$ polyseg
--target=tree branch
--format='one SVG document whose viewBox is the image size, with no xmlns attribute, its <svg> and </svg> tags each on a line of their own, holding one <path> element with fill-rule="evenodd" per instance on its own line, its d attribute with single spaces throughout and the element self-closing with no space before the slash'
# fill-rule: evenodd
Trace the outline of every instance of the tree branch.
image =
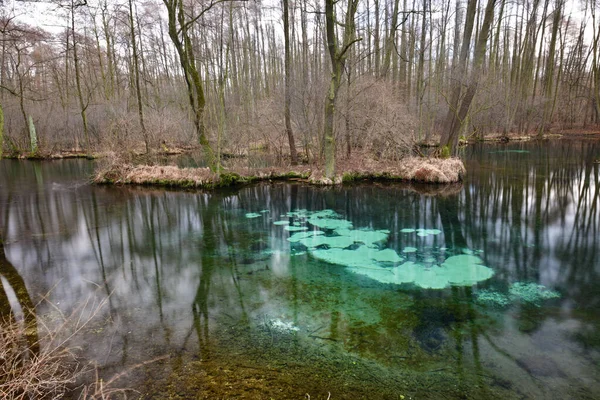
<svg viewBox="0 0 600 400">
<path fill-rule="evenodd" d="M 353 44 L 363 40 L 362 36 L 361 38 L 357 38 L 348 43 L 342 50 L 337 57 L 338 60 L 341 59 Z"/>
<path fill-rule="evenodd" d="M 194 23 L 215 6 L 221 3 L 227 2 L 238 1 L 245 2 L 250 0 L 217 0 L 213 2 L 212 2 L 204 9 L 197 15 L 191 19 L 187 22 L 179 29 L 178 34 L 184 29 L 187 29 Z"/>
</svg>

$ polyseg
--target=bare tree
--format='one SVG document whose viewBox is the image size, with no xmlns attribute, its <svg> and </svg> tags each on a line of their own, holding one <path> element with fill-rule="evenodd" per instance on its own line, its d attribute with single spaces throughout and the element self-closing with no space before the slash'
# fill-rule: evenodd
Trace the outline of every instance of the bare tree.
<svg viewBox="0 0 600 400">
<path fill-rule="evenodd" d="M 338 38 L 336 32 L 336 27 L 337 23 L 335 9 L 335 2 L 332 0 L 325 0 L 325 10 L 327 41 L 327 46 L 331 63 L 331 78 L 325 101 L 324 126 L 324 131 L 323 135 L 325 159 L 325 177 L 328 179 L 333 179 L 335 174 L 335 163 L 336 147 L 334 121 L 336 103 L 348 51 L 352 45 L 361 39 L 355 37 L 355 16 L 358 4 L 358 0 L 348 0 L 344 26 L 341 44 L 338 46 Z"/>
</svg>

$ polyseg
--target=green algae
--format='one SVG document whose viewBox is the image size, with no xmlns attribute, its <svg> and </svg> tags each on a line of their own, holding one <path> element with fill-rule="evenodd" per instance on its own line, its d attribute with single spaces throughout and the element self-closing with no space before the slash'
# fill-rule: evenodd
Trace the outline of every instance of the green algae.
<svg viewBox="0 0 600 400">
<path fill-rule="evenodd" d="M 423 266 L 411 261 L 409 261 L 397 267 L 392 270 L 396 283 L 407 283 L 414 282 L 419 274 L 423 271 Z"/>
<path fill-rule="evenodd" d="M 364 269 L 367 268 L 372 268 L 377 269 L 381 268 L 375 261 L 370 259 L 363 254 L 359 253 L 355 250 L 351 250 L 338 248 L 332 248 L 328 249 L 319 249 L 311 251 L 311 254 L 318 259 L 333 264 Z"/>
<path fill-rule="evenodd" d="M 324 229 L 334 230 L 341 229 L 348 229 L 352 228 L 352 222 L 347 220 L 342 219 L 330 218 L 320 218 L 312 216 L 308 219 L 308 223 L 319 228 Z"/>
<path fill-rule="evenodd" d="M 511 302 L 510 297 L 505 294 L 492 290 L 485 289 L 478 292 L 476 299 L 477 303 L 487 306 L 499 308 L 504 308 L 510 306 Z"/>
<path fill-rule="evenodd" d="M 331 248 L 340 248 L 342 249 L 350 246 L 354 244 L 353 238 L 344 236 L 324 236 L 321 235 L 317 236 L 313 236 L 298 240 L 298 242 L 310 249 L 325 245 Z"/>
<path fill-rule="evenodd" d="M 327 209 L 317 211 L 311 212 L 306 211 L 308 210 L 299 210 L 299 212 L 302 212 L 314 218 L 338 218 L 342 217 L 339 214 L 332 210 L 328 209 Z"/>
<path fill-rule="evenodd" d="M 376 243 L 382 242 L 387 240 L 389 236 L 389 230 L 381 230 L 373 231 L 375 230 L 355 229 L 347 229 L 342 228 L 334 230 L 338 235 L 352 238 L 355 242 L 359 242 L 371 247 L 375 246 Z"/>
<path fill-rule="evenodd" d="M 382 283 L 396 284 L 401 283 L 396 280 L 391 269 L 378 266 L 379 265 L 375 264 L 370 266 L 364 267 L 349 267 L 347 270 L 358 275 L 361 275 Z"/>
<path fill-rule="evenodd" d="M 420 229 L 416 229 L 417 235 L 418 236 L 424 237 L 432 235 L 439 235 L 441 232 L 441 230 L 437 229 L 428 229 L 418 228 Z"/>
<path fill-rule="evenodd" d="M 426 237 L 432 235 L 439 235 L 442 231 L 438 229 L 413 228 L 404 228 L 399 231 L 402 233 L 415 233 L 416 231 L 417 236 L 422 237 Z"/>
<path fill-rule="evenodd" d="M 359 268 L 380 271 L 391 275 L 391 270 L 383 267 L 378 263 L 398 263 L 403 260 L 391 249 L 378 250 L 365 246 L 361 246 L 354 250 L 338 248 L 322 249 L 313 250 L 311 253 L 317 259 L 328 262 L 332 264 L 340 265 L 352 268 Z"/>
<path fill-rule="evenodd" d="M 548 289 L 543 285 L 531 282 L 516 282 L 511 285 L 509 292 L 510 296 L 515 299 L 524 302 L 539 306 L 542 301 L 551 299 L 560 298 L 560 294 L 556 291 Z"/>
<path fill-rule="evenodd" d="M 307 252 L 293 249 L 288 250 L 290 251 L 275 250 L 271 249 L 268 249 L 263 251 L 262 250 L 261 254 L 268 255 L 276 255 L 274 256 L 286 255 L 297 256 L 307 254 L 305 253 Z"/>
<path fill-rule="evenodd" d="M 443 289 L 449 285 L 448 280 L 444 277 L 440 267 L 436 266 L 433 268 L 426 268 L 420 264 L 410 261 L 393 268 L 385 268 L 377 266 L 373 266 L 369 268 L 350 268 L 351 272 L 371 278 L 382 283 L 393 284 L 405 284 L 412 283 L 419 287 L 431 289 Z"/>
<path fill-rule="evenodd" d="M 430 268 L 421 268 L 418 274 L 416 274 L 414 282 L 415 285 L 426 289 L 442 289 L 449 286 L 450 282 L 443 268 L 443 267 L 434 266 Z M 468 286 L 466 285 L 460 285 L 463 286 Z"/>
<path fill-rule="evenodd" d="M 302 232 L 295 233 L 288 238 L 287 239 L 288 241 L 293 243 L 298 242 L 303 239 L 319 235 L 323 235 L 326 233 L 325 232 L 317 230 L 314 231 Z"/>
<path fill-rule="evenodd" d="M 309 228 L 305 226 L 288 225 L 284 227 L 284 230 L 291 231 L 291 232 L 300 231 L 305 231 L 309 229 Z"/>
<path fill-rule="evenodd" d="M 390 249 L 384 249 L 373 253 L 372 258 L 377 261 L 379 262 L 398 263 L 404 260 L 403 259 L 403 258 L 398 255 L 394 250 Z"/>
<path fill-rule="evenodd" d="M 288 217 L 303 218 L 307 218 L 309 215 L 309 211 L 305 209 L 296 209 L 298 210 L 287 212 L 286 215 Z"/>
<path fill-rule="evenodd" d="M 476 256 L 463 254 L 449 257 L 440 266 L 445 269 L 445 273 L 449 283 L 455 285 L 465 286 L 472 285 L 480 281 L 486 280 L 492 277 L 494 273 L 492 269 L 482 265 L 483 260 Z"/>
<path fill-rule="evenodd" d="M 452 285 L 469 286 L 490 278 L 494 272 L 483 264 L 481 259 L 473 255 L 456 255 L 449 257 L 440 265 L 436 265 L 437 257 L 428 257 L 423 263 L 407 262 L 399 264 L 405 260 L 394 249 L 384 248 L 390 234 L 390 230 L 378 230 L 363 228 L 353 229 L 351 221 L 342 218 L 335 211 L 327 209 L 313 212 L 307 210 L 299 209 L 285 214 L 293 221 L 285 220 L 273 222 L 277 225 L 285 225 L 284 229 L 291 231 L 309 230 L 307 226 L 300 225 L 298 220 L 305 220 L 315 228 L 323 229 L 296 233 L 287 238 L 288 242 L 303 245 L 314 258 L 332 264 L 347 267 L 350 272 L 368 277 L 382 283 L 397 284 L 411 283 L 418 287 L 430 289 L 442 289 Z M 406 233 L 415 233 L 419 236 L 437 235 L 441 233 L 440 229 L 405 228 L 400 231 Z M 417 253 L 419 248 L 406 246 L 401 253 Z"/>
<path fill-rule="evenodd" d="M 492 290 L 481 290 L 477 295 L 477 302 L 482 305 L 501 308 L 507 307 L 514 303 L 520 302 L 530 304 L 539 307 L 543 301 L 553 299 L 559 298 L 561 294 L 556 291 L 548 289 L 543 285 L 531 282 L 514 282 L 509 288 L 507 294 Z"/>
<path fill-rule="evenodd" d="M 427 289 L 441 289 L 451 286 L 471 286 L 481 281 L 489 279 L 493 274 L 493 270 L 482 265 L 482 260 L 477 257 L 473 256 L 458 255 L 449 257 L 443 264 L 428 266 L 410 261 L 406 262 L 391 269 L 382 268 L 359 270 L 353 264 L 352 272 L 366 276 L 384 283 L 398 284 L 407 283 L 412 283 L 419 287 Z"/>
</svg>

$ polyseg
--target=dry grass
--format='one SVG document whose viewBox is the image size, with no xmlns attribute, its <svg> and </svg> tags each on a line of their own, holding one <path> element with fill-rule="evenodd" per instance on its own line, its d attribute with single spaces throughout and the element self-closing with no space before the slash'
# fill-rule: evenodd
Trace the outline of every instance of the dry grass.
<svg viewBox="0 0 600 400">
<path fill-rule="evenodd" d="M 208 168 L 181 168 L 174 166 L 149 166 L 145 165 L 139 166 L 125 165 L 120 168 L 120 175 L 116 183 L 131 183 L 136 184 L 159 183 L 161 182 L 184 186 L 207 186 L 215 183 L 216 177 Z"/>
<path fill-rule="evenodd" d="M 30 349 L 38 343 L 27 343 L 28 329 L 34 329 L 10 320 L 0 323 L 2 329 L 0 347 L 0 398 L 7 399 L 52 398 L 61 397 L 66 392 L 68 384 L 73 384 L 77 376 L 77 363 L 75 355 L 71 350 L 61 346 L 54 345 L 54 336 L 50 333 L 46 333 L 44 343 L 37 353 Z"/>
<path fill-rule="evenodd" d="M 320 168 L 308 166 L 258 168 L 234 167 L 218 176 L 207 168 L 181 168 L 174 166 L 154 166 L 144 165 L 136 166 L 115 162 L 97 171 L 94 181 L 98 183 L 151 185 L 182 187 L 209 188 L 264 180 L 287 179 L 305 179 L 309 182 L 317 184 L 329 184 L 346 182 L 356 180 L 396 180 L 427 183 L 455 183 L 461 181 L 466 172 L 463 163 L 458 159 L 417 158 L 413 157 L 395 161 L 381 161 L 373 160 L 367 157 L 356 157 L 338 161 L 338 176 L 332 181 L 322 179 L 323 174 Z"/>
<path fill-rule="evenodd" d="M 356 179 L 382 179 L 401 180 L 414 182 L 431 183 L 454 183 L 462 181 L 466 171 L 464 165 L 460 159 L 454 158 L 443 159 L 433 158 L 407 157 L 395 162 L 372 160 L 368 158 L 362 158 L 342 161 L 339 166 L 339 169 L 342 174 L 353 177 Z"/>
<path fill-rule="evenodd" d="M 0 343 L 0 398 L 13 399 L 48 398 L 60 398 L 68 391 L 68 387 L 73 384 L 83 372 L 73 348 L 68 348 L 67 343 L 80 333 L 83 329 L 100 311 L 106 301 L 95 303 L 88 300 L 70 315 L 66 316 L 44 297 L 42 300 L 52 307 L 59 317 L 52 322 L 52 328 L 41 318 L 37 318 L 34 310 L 21 310 L 22 318 L 10 312 L 0 323 L 0 328 L 2 339 Z"/>
<path fill-rule="evenodd" d="M 151 360 L 130 368 L 105 381 L 99 377 L 97 368 L 91 368 L 88 363 L 82 363 L 77 355 L 78 349 L 67 345 L 88 326 L 92 320 L 96 319 L 107 301 L 107 297 L 100 301 L 87 300 L 69 315 L 65 315 L 49 301 L 42 299 L 51 306 L 53 318 L 51 322 L 46 323 L 42 317 L 27 321 L 11 313 L 0 321 L 0 398 L 17 400 L 26 399 L 58 399 L 66 396 L 82 400 L 99 399 L 125 399 L 134 391 L 116 387 L 115 382 L 134 369 L 157 360 Z M 75 386 L 82 381 L 92 382 L 81 386 Z M 32 311 L 28 315 L 35 315 Z"/>
<path fill-rule="evenodd" d="M 243 183 L 262 180 L 290 178 L 298 178 L 307 175 L 310 169 L 306 167 L 291 168 L 234 168 L 223 173 L 220 176 L 206 168 L 181 168 L 174 166 L 153 166 L 145 165 L 135 166 L 128 164 L 113 167 L 97 172 L 94 182 L 99 183 L 132 184 L 145 185 L 151 184 L 165 186 L 188 187 L 202 187 L 211 188 L 217 186 L 226 186 L 230 184 Z"/>
</svg>

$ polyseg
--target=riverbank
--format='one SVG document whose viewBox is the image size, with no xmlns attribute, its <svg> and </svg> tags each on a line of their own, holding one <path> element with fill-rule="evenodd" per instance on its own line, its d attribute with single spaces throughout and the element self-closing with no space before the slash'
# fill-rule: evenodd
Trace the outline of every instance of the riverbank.
<svg viewBox="0 0 600 400">
<path fill-rule="evenodd" d="M 461 138 L 459 142 L 460 146 L 466 146 L 478 143 L 501 143 L 506 144 L 516 142 L 525 142 L 541 140 L 600 140 L 600 129 L 589 128 L 585 129 L 574 129 L 556 130 L 539 137 L 534 134 L 524 134 L 510 133 L 506 135 L 499 133 L 489 133 L 482 137 L 471 136 L 466 138 Z M 24 152 L 4 152 L 0 158 L 13 159 L 44 160 L 66 159 L 75 158 L 102 159 L 113 153 L 105 150 L 88 152 L 75 149 L 63 149 L 65 150 L 41 151 L 36 153 Z M 158 149 L 151 150 L 147 155 L 142 145 L 129 152 L 127 156 L 134 159 L 157 157 L 166 157 L 192 153 L 199 151 L 199 146 L 178 144 L 166 147 L 163 143 Z M 437 147 L 440 139 L 436 137 L 425 141 L 418 142 L 417 146 L 424 148 Z M 222 153 L 222 158 L 226 159 L 247 158 L 248 152 L 240 153 Z"/>
<path fill-rule="evenodd" d="M 461 182 L 466 172 L 462 161 L 455 158 L 444 159 L 411 157 L 395 162 L 387 162 L 358 158 L 338 162 L 338 172 L 333 180 L 323 177 L 323 172 L 319 167 L 306 165 L 297 166 L 262 168 L 233 167 L 217 174 L 206 168 L 182 168 L 175 166 L 157 166 L 122 164 L 115 163 L 97 171 L 94 182 L 100 184 L 127 184 L 190 188 L 214 188 L 272 180 L 295 180 L 320 185 L 332 185 L 366 180 L 375 181 L 398 181 L 443 184 Z"/>
<path fill-rule="evenodd" d="M 1 158 L 10 159 L 39 160 L 47 160 L 70 159 L 79 158 L 94 159 L 101 158 L 102 154 L 97 153 L 93 153 L 89 154 L 85 152 L 81 151 L 77 151 L 63 150 L 65 151 L 51 152 L 46 152 L 32 153 L 28 152 L 24 153 L 13 153 L 3 154 Z"/>
<path fill-rule="evenodd" d="M 97 151 L 87 152 L 82 150 L 72 149 L 65 149 L 63 150 L 29 152 L 15 152 L 3 153 L 1 158 L 10 159 L 39 160 L 48 160 L 71 159 L 79 158 L 84 159 L 102 159 L 114 153 L 107 151 Z M 182 147 L 168 148 L 165 147 L 159 150 L 153 150 L 147 154 L 142 150 L 130 152 L 129 156 L 133 158 L 148 157 L 162 157 L 175 156 L 192 152 L 199 149 L 195 146 L 186 146 Z"/>
</svg>

